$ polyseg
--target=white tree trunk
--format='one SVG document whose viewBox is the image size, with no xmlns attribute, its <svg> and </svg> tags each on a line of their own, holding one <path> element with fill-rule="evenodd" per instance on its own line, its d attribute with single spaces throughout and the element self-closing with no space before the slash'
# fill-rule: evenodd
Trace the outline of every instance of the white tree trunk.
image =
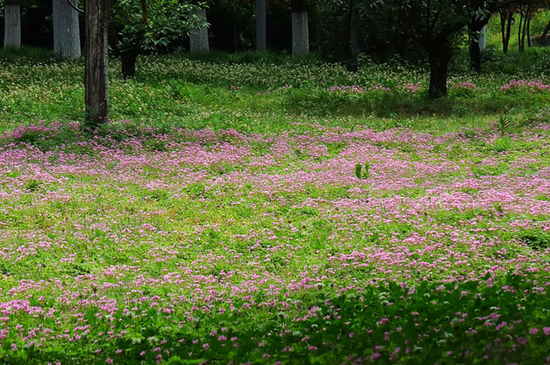
<svg viewBox="0 0 550 365">
<path fill-rule="evenodd" d="M 52 0 L 53 8 L 53 26 L 54 52 L 66 58 L 76 58 L 81 56 L 80 34 L 79 21 L 79 15 L 77 11 L 68 4 L 67 0 Z"/>
<path fill-rule="evenodd" d="M 208 52 L 209 50 L 208 28 L 205 26 L 199 29 L 194 31 L 189 34 L 190 42 L 190 52 Z M 191 15 L 195 16 L 199 18 L 201 22 L 206 23 L 207 20 L 206 9 L 199 9 L 191 11 Z"/>
<path fill-rule="evenodd" d="M 309 41 L 308 18 L 308 12 L 292 12 L 291 20 L 292 22 L 292 55 L 305 54 L 309 53 Z"/>
<path fill-rule="evenodd" d="M 479 41 L 479 46 L 482 51 L 486 48 L 486 38 L 487 30 L 486 26 L 484 26 L 481 31 Z"/>
<path fill-rule="evenodd" d="M 4 48 L 10 48 L 19 49 L 21 46 L 21 27 L 20 8 L 20 4 L 19 0 L 5 0 L 5 19 Z"/>
</svg>

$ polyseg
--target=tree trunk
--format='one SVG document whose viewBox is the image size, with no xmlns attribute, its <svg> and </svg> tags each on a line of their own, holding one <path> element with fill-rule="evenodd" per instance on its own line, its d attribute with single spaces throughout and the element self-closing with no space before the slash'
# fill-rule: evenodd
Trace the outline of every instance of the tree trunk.
<svg viewBox="0 0 550 365">
<path fill-rule="evenodd" d="M 189 33 L 190 47 L 190 52 L 208 52 L 209 50 L 208 28 L 206 25 L 198 29 L 193 31 Z M 192 10 L 191 15 L 199 18 L 201 22 L 206 23 L 207 19 L 206 9 L 202 8 L 200 9 Z"/>
<path fill-rule="evenodd" d="M 550 31 L 550 21 L 549 21 L 544 30 L 541 36 L 541 44 L 542 46 L 546 46 L 547 45 L 546 41 L 546 37 Z"/>
<path fill-rule="evenodd" d="M 486 47 L 486 43 L 487 31 L 486 25 L 484 26 L 483 26 L 480 33 L 479 42 L 479 47 L 481 51 L 484 51 Z"/>
<path fill-rule="evenodd" d="M 348 29 L 348 64 L 347 68 L 349 72 L 357 73 L 358 69 L 358 40 L 359 18 L 359 14 L 357 6 L 357 0 L 350 0 L 350 7 Z"/>
<path fill-rule="evenodd" d="M 135 77 L 136 64 L 137 58 L 140 52 L 138 48 L 133 50 L 127 50 L 121 52 L 121 59 L 122 73 L 124 80 Z"/>
<path fill-rule="evenodd" d="M 447 81 L 448 65 L 450 58 L 450 45 L 443 42 L 435 41 L 429 44 L 426 48 L 428 55 L 430 67 L 430 75 L 429 98 L 432 100 L 447 96 Z"/>
<path fill-rule="evenodd" d="M 482 62 L 481 57 L 481 51 L 478 38 L 476 33 L 470 35 L 469 40 L 469 48 L 470 62 L 470 66 L 471 70 L 479 74 L 481 73 L 481 66 Z"/>
<path fill-rule="evenodd" d="M 54 52 L 66 58 L 77 58 L 81 56 L 80 32 L 79 21 L 79 15 L 77 10 L 70 6 L 67 0 L 53 0 L 53 26 Z"/>
<path fill-rule="evenodd" d="M 500 18 L 501 38 L 503 49 L 503 53 L 507 53 L 507 49 L 505 40 L 506 36 L 505 38 L 506 14 L 502 11 L 499 12 Z"/>
<path fill-rule="evenodd" d="M 256 50 L 261 51 L 266 50 L 266 16 L 267 18 L 266 11 L 266 0 L 256 0 L 257 4 L 256 21 Z"/>
<path fill-rule="evenodd" d="M 309 32 L 308 21 L 307 4 L 305 0 L 291 0 L 291 12 L 292 34 L 292 53 L 293 55 L 309 53 Z"/>
<path fill-rule="evenodd" d="M 20 49 L 21 45 L 21 29 L 20 6 L 20 0 L 5 0 L 5 15 L 4 22 L 5 26 L 4 39 L 4 48 Z"/>
<path fill-rule="evenodd" d="M 529 49 L 531 46 L 530 30 L 531 22 L 531 17 L 530 15 L 527 21 L 526 30 L 526 36 Z"/>
<path fill-rule="evenodd" d="M 108 20 L 108 0 L 85 0 L 85 7 L 86 48 L 85 57 L 85 92 L 86 122 L 84 126 L 95 130 L 98 126 L 107 122 L 109 107 L 108 98 Z"/>
<path fill-rule="evenodd" d="M 510 36 L 511 36 L 511 28 L 513 20 L 514 15 L 513 12 L 509 11 L 500 11 L 501 27 L 502 40 L 503 48 L 503 53 L 507 53 L 508 52 Z"/>
<path fill-rule="evenodd" d="M 469 28 L 469 48 L 470 64 L 470 68 L 474 71 L 479 74 L 481 71 L 481 66 L 482 62 L 481 58 L 480 35 L 483 28 L 487 22 L 485 19 L 478 19 L 474 17 L 470 21 L 468 26 Z"/>
<path fill-rule="evenodd" d="M 518 38 L 518 51 L 521 53 L 525 52 L 525 37 L 524 39 L 525 33 L 525 20 L 523 16 L 523 9 L 519 14 Z"/>
</svg>

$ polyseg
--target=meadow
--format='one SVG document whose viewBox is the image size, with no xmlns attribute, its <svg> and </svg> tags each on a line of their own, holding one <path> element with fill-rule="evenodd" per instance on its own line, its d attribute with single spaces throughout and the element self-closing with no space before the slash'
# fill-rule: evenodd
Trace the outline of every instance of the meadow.
<svg viewBox="0 0 550 365">
<path fill-rule="evenodd" d="M 550 122 L 549 118 L 550 84 L 544 73 L 548 53 L 489 58 L 483 75 L 471 75 L 458 67 L 449 80 L 449 96 L 444 100 L 426 100 L 427 72 L 419 66 L 365 64 L 357 75 L 349 75 L 341 65 L 255 54 L 195 59 L 179 56 L 150 56 L 140 59 L 136 79 L 125 82 L 113 72 L 111 83 L 112 123 L 94 132 L 82 130 L 83 98 L 82 63 L 4 55 L 0 59 L 0 234 L 0 364 L 369 364 L 550 364 Z"/>
</svg>

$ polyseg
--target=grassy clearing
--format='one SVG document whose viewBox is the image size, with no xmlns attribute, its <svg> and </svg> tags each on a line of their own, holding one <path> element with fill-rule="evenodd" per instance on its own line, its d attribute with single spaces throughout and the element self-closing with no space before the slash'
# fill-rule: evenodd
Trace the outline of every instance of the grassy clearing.
<svg viewBox="0 0 550 365">
<path fill-rule="evenodd" d="M 317 122 L 329 126 L 368 126 L 377 130 L 394 127 L 403 127 L 426 131 L 456 131 L 464 126 L 486 128 L 487 122 L 505 115 L 521 123 L 548 115 L 548 93 L 543 89 L 530 92 L 530 86 L 519 85 L 505 90 L 500 90 L 514 80 L 538 80 L 542 86 L 548 83 L 545 76 L 547 52 L 493 57 L 486 64 L 487 73 L 479 77 L 463 73 L 452 76 L 449 83 L 449 96 L 445 101 L 427 101 L 427 71 L 419 67 L 392 65 L 365 65 L 356 76 L 348 74 L 342 66 L 323 64 L 309 59 L 297 60 L 266 54 L 255 54 L 226 56 L 224 62 L 193 60 L 178 56 L 143 57 L 139 59 L 136 80 L 124 82 L 117 71 L 120 67 L 117 60 L 111 61 L 111 117 L 115 120 L 129 120 L 138 125 L 153 125 L 161 128 L 182 127 L 194 129 L 235 129 L 242 132 L 277 133 L 297 129 L 295 121 Z M 37 55 L 29 50 L 33 58 L 5 54 L 1 55 L 0 88 L 0 131 L 10 130 L 20 125 L 36 124 L 40 119 L 48 123 L 61 120 L 66 122 L 83 120 L 83 65 L 79 62 L 58 62 L 47 54 L 42 55 L 39 63 L 35 62 Z M 523 68 L 513 67 L 520 63 Z M 344 89 L 356 85 L 355 89 Z"/>
<path fill-rule="evenodd" d="M 79 100 L 79 63 L 48 63 L 38 66 L 19 61 L 3 66 L 2 122 L 5 130 L 0 149 L 0 295 L 0 359 L 7 364 L 197 364 L 201 363 L 308 364 L 365 363 L 400 364 L 549 363 L 550 333 L 550 169 L 549 123 L 543 107 L 549 92 L 544 80 L 511 83 L 511 75 L 453 78 L 448 103 L 425 101 L 423 74 L 414 72 L 364 71 L 351 80 L 338 66 L 310 65 L 210 64 L 173 57 L 158 66 L 156 58 L 144 59 L 138 79 L 127 83 L 112 79 L 113 114 L 125 118 L 90 136 L 80 131 L 75 103 Z M 517 109 L 502 114 L 503 105 L 492 115 L 484 103 L 507 101 Z M 396 106 L 386 118 L 377 117 L 386 102 Z M 452 111 L 453 106 L 472 107 L 463 117 Z M 46 123 L 28 122 L 41 114 Z M 28 87 L 20 86 L 23 75 L 29 78 Z"/>
</svg>

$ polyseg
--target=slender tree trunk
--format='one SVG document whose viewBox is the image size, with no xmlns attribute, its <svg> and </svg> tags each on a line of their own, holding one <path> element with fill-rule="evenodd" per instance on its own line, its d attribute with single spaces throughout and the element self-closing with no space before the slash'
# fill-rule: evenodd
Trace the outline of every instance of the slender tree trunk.
<svg viewBox="0 0 550 365">
<path fill-rule="evenodd" d="M 266 45 L 267 41 L 266 36 L 266 20 L 267 22 L 266 0 L 256 0 L 257 4 L 256 19 L 256 50 L 261 51 L 266 50 Z"/>
<path fill-rule="evenodd" d="M 5 0 L 5 13 L 4 22 L 5 26 L 4 39 L 4 48 L 20 49 L 21 45 L 21 29 L 20 6 L 20 0 Z"/>
<path fill-rule="evenodd" d="M 530 30 L 531 22 L 531 17 L 530 15 L 527 21 L 526 32 L 526 36 L 529 49 L 532 45 L 531 44 Z"/>
<path fill-rule="evenodd" d="M 512 26 L 514 19 L 514 14 L 511 12 L 509 12 L 507 17 L 506 34 L 506 52 L 503 53 L 505 53 L 507 52 L 509 48 L 509 44 L 512 33 L 511 30 L 512 30 Z"/>
<path fill-rule="evenodd" d="M 359 19 L 359 14 L 357 6 L 357 0 L 350 0 L 350 8 L 348 30 L 348 64 L 347 68 L 349 72 L 354 72 L 355 74 L 358 70 L 358 41 Z"/>
<path fill-rule="evenodd" d="M 77 10 L 70 6 L 67 0 L 52 0 L 53 10 L 53 26 L 54 52 L 66 58 L 76 58 L 81 56 L 80 32 L 79 21 L 79 15 Z"/>
<path fill-rule="evenodd" d="M 523 16 L 523 9 L 519 14 L 518 36 L 518 51 L 521 53 L 525 52 L 525 38 L 523 38 L 525 30 L 525 20 Z"/>
<path fill-rule="evenodd" d="M 85 0 L 85 7 L 86 48 L 85 57 L 85 92 L 86 122 L 84 126 L 93 129 L 107 122 L 108 118 L 109 105 L 108 82 L 108 0 Z"/>
<path fill-rule="evenodd" d="M 309 53 L 309 36 L 308 17 L 306 0 L 291 0 L 291 12 L 292 34 L 292 53 L 293 55 Z"/>
<path fill-rule="evenodd" d="M 505 39 L 506 38 L 505 35 L 506 17 L 505 13 L 502 11 L 499 12 L 500 18 L 501 38 L 502 43 L 503 47 L 503 52 L 506 53 L 507 53 L 507 49 Z"/>
<path fill-rule="evenodd" d="M 430 67 L 430 75 L 429 98 L 433 100 L 447 96 L 447 85 L 448 65 L 451 52 L 449 44 L 438 40 L 428 44 L 426 48 L 428 55 Z"/>
<path fill-rule="evenodd" d="M 511 28 L 514 14 L 510 11 L 501 11 L 500 13 L 501 25 L 501 30 L 503 50 L 503 54 L 508 52 L 510 36 L 511 36 Z"/>
<path fill-rule="evenodd" d="M 121 69 L 124 80 L 130 79 L 135 77 L 136 64 L 137 58 L 140 53 L 140 49 L 135 49 L 131 50 L 121 51 Z"/>
<path fill-rule="evenodd" d="M 208 28 L 206 25 L 198 29 L 193 31 L 189 33 L 190 47 L 190 52 L 208 52 L 209 50 Z M 191 15 L 200 18 L 201 22 L 206 23 L 207 19 L 206 9 L 202 8 L 200 9 L 192 10 Z"/>
</svg>

